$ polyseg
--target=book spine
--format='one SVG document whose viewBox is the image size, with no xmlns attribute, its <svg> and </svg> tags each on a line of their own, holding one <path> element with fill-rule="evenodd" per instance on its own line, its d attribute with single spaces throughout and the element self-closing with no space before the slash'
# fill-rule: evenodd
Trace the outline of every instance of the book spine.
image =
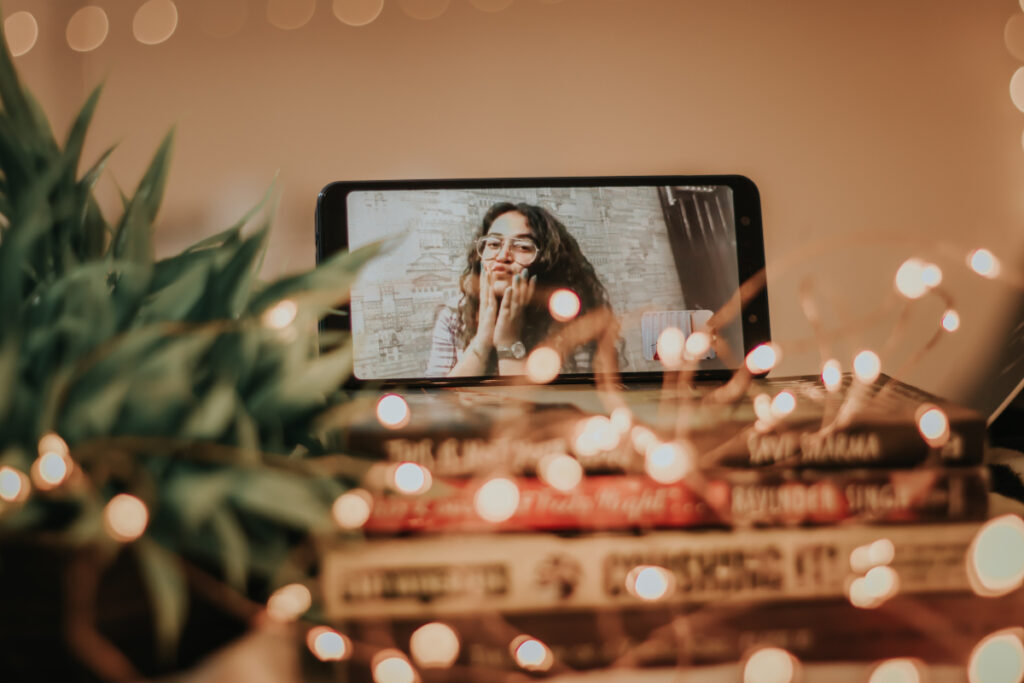
<svg viewBox="0 0 1024 683">
<path fill-rule="evenodd" d="M 664 486 L 643 475 L 609 475 L 584 477 L 576 488 L 563 493 L 534 478 L 518 477 L 519 501 L 514 514 L 502 522 L 486 522 L 476 513 L 474 502 L 478 482 L 446 479 L 440 487 L 445 493 L 433 497 L 377 495 L 364 530 L 369 533 L 565 530 L 605 530 L 723 526 L 759 526 L 836 523 L 853 520 L 885 523 L 981 520 L 985 517 L 987 500 L 985 471 L 977 468 L 934 468 L 913 470 L 862 470 L 794 476 L 764 471 L 717 476 L 712 473 Z"/>
<path fill-rule="evenodd" d="M 663 566 L 674 578 L 672 591 L 662 599 L 669 605 L 692 605 L 710 602 L 752 602 L 843 597 L 850 575 L 850 552 L 881 537 L 891 539 L 897 552 L 891 566 L 897 573 L 902 594 L 970 590 L 964 556 L 979 524 L 903 525 L 882 528 L 857 525 L 803 529 L 773 529 L 739 532 L 656 531 L 641 535 L 603 534 L 563 537 L 550 534 L 449 535 L 340 543 L 324 552 L 322 568 L 325 608 L 329 617 L 445 615 L 479 611 L 514 612 L 628 607 L 643 603 L 626 588 L 627 576 L 639 565 Z"/>
<path fill-rule="evenodd" d="M 845 601 L 833 600 L 772 603 L 737 608 L 710 606 L 691 611 L 658 608 L 531 613 L 502 616 L 484 613 L 451 617 L 444 620 L 460 637 L 461 653 L 455 669 L 469 680 L 482 669 L 516 670 L 508 644 L 517 634 L 527 634 L 545 643 L 553 653 L 555 666 L 582 670 L 613 665 L 636 667 L 704 665 L 739 661 L 756 647 L 782 647 L 803 661 L 875 662 L 888 657 L 913 657 L 929 664 L 964 664 L 978 641 L 992 632 L 1019 625 L 1012 616 L 1024 608 L 1024 598 L 1018 595 L 996 601 L 967 594 L 934 594 L 918 598 L 900 596 L 873 610 L 857 609 Z M 364 642 L 405 643 L 424 620 L 363 620 L 342 621 L 339 626 L 355 639 Z"/>
</svg>

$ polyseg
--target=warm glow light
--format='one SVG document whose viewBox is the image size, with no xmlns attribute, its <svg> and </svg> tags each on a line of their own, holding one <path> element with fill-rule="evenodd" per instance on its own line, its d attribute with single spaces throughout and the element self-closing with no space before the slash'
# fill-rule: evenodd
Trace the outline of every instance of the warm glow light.
<svg viewBox="0 0 1024 683">
<path fill-rule="evenodd" d="M 53 451 L 44 453 L 34 461 L 31 470 L 32 481 L 41 490 L 50 490 L 59 486 L 67 480 L 73 468 L 73 463 L 68 456 Z"/>
<path fill-rule="evenodd" d="M 410 653 L 418 665 L 425 668 L 449 668 L 456 660 L 460 650 L 460 642 L 457 634 L 450 626 L 437 622 L 432 622 L 424 625 L 414 631 L 410 639 Z"/>
<path fill-rule="evenodd" d="M 1010 96 L 1013 103 L 1019 110 L 1024 111 L 1024 66 L 1016 70 L 1011 78 L 1009 88 Z"/>
<path fill-rule="evenodd" d="M 684 442 L 667 442 L 650 449 L 645 455 L 645 471 L 654 480 L 663 484 L 677 483 L 693 470 L 695 456 L 690 446 Z"/>
<path fill-rule="evenodd" d="M 682 330 L 676 327 L 666 327 L 659 335 L 656 344 L 657 357 L 667 370 L 678 370 L 682 365 L 682 358 L 685 347 L 686 338 Z"/>
<path fill-rule="evenodd" d="M 637 453 L 645 454 L 659 445 L 659 440 L 655 433 L 648 428 L 641 425 L 636 425 L 630 431 L 630 437 L 633 446 Z"/>
<path fill-rule="evenodd" d="M 432 484 L 432 477 L 429 470 L 415 463 L 405 462 L 395 465 L 391 477 L 394 488 L 400 492 L 410 495 L 416 495 L 426 492 Z"/>
<path fill-rule="evenodd" d="M 277 589 L 269 598 L 267 604 L 267 612 L 270 617 L 278 621 L 285 622 L 295 621 L 312 606 L 312 596 L 308 588 L 302 584 L 292 583 Z"/>
<path fill-rule="evenodd" d="M 745 363 L 748 370 L 753 374 L 760 374 L 771 370 L 779 361 L 779 353 L 777 348 L 771 344 L 761 344 L 750 351 L 746 356 Z"/>
<path fill-rule="evenodd" d="M 1024 678 L 1024 645 L 1021 628 L 1011 628 L 990 634 L 976 645 L 968 660 L 967 675 L 969 683 L 1020 683 Z"/>
<path fill-rule="evenodd" d="M 895 559 L 895 546 L 891 539 L 883 538 L 875 541 L 868 546 L 867 559 L 871 566 L 888 565 Z"/>
<path fill-rule="evenodd" d="M 842 374 L 841 365 L 837 359 L 828 359 L 823 365 L 821 374 L 823 383 L 829 392 L 837 391 L 842 386 Z"/>
<path fill-rule="evenodd" d="M 973 589 L 977 594 L 990 597 L 1004 595 L 1018 589 L 1024 582 L 1024 521 L 1017 515 L 1007 514 L 988 521 L 976 534 L 968 551 L 967 564 L 968 575 Z"/>
<path fill-rule="evenodd" d="M 613 426 L 620 435 L 623 435 L 630 431 L 633 423 L 633 415 L 629 408 L 621 406 L 614 409 L 610 415 L 610 419 Z"/>
<path fill-rule="evenodd" d="M 336 18 L 343 23 L 355 27 L 364 26 L 371 23 L 378 18 L 383 8 L 384 0 L 333 0 L 333 12 Z"/>
<path fill-rule="evenodd" d="M 314 655 L 322 661 L 339 661 L 348 658 L 352 651 L 351 643 L 347 637 L 326 626 L 316 626 L 309 630 L 306 638 L 307 646 Z"/>
<path fill-rule="evenodd" d="M 267 19 L 275 27 L 285 30 L 292 30 L 300 28 L 310 21 L 315 11 L 316 5 L 316 0 L 269 0 L 267 6 Z"/>
<path fill-rule="evenodd" d="M 372 497 L 370 493 L 362 489 L 354 489 L 339 496 L 332 505 L 332 515 L 338 525 L 344 529 L 356 529 L 362 527 L 369 519 L 372 509 Z"/>
<path fill-rule="evenodd" d="M 565 322 L 571 320 L 577 316 L 581 309 L 581 302 L 579 297 L 574 291 L 567 289 L 558 289 L 550 296 L 548 304 L 550 314 L 556 320 L 560 322 Z"/>
<path fill-rule="evenodd" d="M 675 588 L 674 577 L 671 572 L 661 567 L 649 565 L 643 565 L 633 568 L 628 574 L 626 580 L 626 587 L 629 592 L 639 598 L 646 601 L 657 601 L 669 594 Z"/>
<path fill-rule="evenodd" d="M 514 515 L 518 507 L 520 496 L 518 486 L 510 478 L 498 477 L 488 481 L 479 488 L 474 496 L 474 506 L 477 513 L 484 520 L 496 523 L 505 521 Z"/>
<path fill-rule="evenodd" d="M 879 376 L 881 372 L 881 361 L 877 354 L 869 350 L 862 350 L 853 358 L 853 368 L 855 377 L 863 383 L 873 383 Z"/>
<path fill-rule="evenodd" d="M 13 13 L 4 20 L 4 31 L 12 56 L 17 57 L 25 54 L 30 51 L 35 44 L 39 34 L 37 21 L 29 11 L 19 11 Z"/>
<path fill-rule="evenodd" d="M 687 337 L 684 346 L 684 357 L 688 360 L 697 360 L 703 358 L 711 348 L 711 337 L 707 332 L 697 331 Z"/>
<path fill-rule="evenodd" d="M 379 653 L 375 656 L 372 668 L 373 683 L 415 683 L 417 677 L 415 671 L 407 659 L 398 650 L 387 650 Z"/>
<path fill-rule="evenodd" d="M 38 455 L 42 456 L 48 453 L 53 453 L 64 456 L 70 456 L 70 450 L 64 439 L 55 433 L 51 432 L 43 436 L 38 443 L 37 448 Z"/>
<path fill-rule="evenodd" d="M 424 21 L 434 19 L 440 17 L 447 9 L 451 0 L 400 0 L 400 4 L 403 11 L 412 18 Z"/>
<path fill-rule="evenodd" d="M 997 277 L 1000 271 L 1000 265 L 998 260 L 990 250 L 983 248 L 978 248 L 968 254 L 968 264 L 971 269 L 980 275 L 991 279 Z M 1018 73 L 1024 72 L 1024 67 L 1018 68 Z"/>
<path fill-rule="evenodd" d="M 795 679 L 797 671 L 797 661 L 788 651 L 775 647 L 765 647 L 757 650 L 748 657 L 743 670 L 743 683 L 792 683 Z"/>
<path fill-rule="evenodd" d="M 920 259 L 910 258 L 903 262 L 896 272 L 895 279 L 895 287 L 899 293 L 910 299 L 916 299 L 926 294 L 929 288 L 925 282 L 923 274 L 925 264 Z"/>
<path fill-rule="evenodd" d="M 529 671 L 546 671 L 552 667 L 554 660 L 553 655 L 548 647 L 540 641 L 525 635 L 520 635 L 513 640 L 510 646 L 510 650 L 517 665 Z"/>
<path fill-rule="evenodd" d="M 376 412 L 377 418 L 381 425 L 390 429 L 399 429 L 407 425 L 411 417 L 411 413 L 408 405 L 404 398 L 397 394 L 386 394 L 379 399 L 376 408 Z"/>
<path fill-rule="evenodd" d="M 772 402 L 771 397 L 767 394 L 762 393 L 755 396 L 752 403 L 755 414 L 760 421 L 769 422 L 773 419 L 772 410 Z"/>
<path fill-rule="evenodd" d="M 921 683 L 922 678 L 920 665 L 913 659 L 889 659 L 878 664 L 871 672 L 868 683 Z"/>
<path fill-rule="evenodd" d="M 114 539 L 123 542 L 130 542 L 140 537 L 144 532 L 148 524 L 149 515 L 147 507 L 139 498 L 129 494 L 118 494 L 111 499 L 104 508 L 103 518 L 106 530 Z"/>
<path fill-rule="evenodd" d="M 530 353 L 526 361 L 526 373 L 529 380 L 538 384 L 548 383 L 557 377 L 561 368 L 561 357 L 556 349 L 546 346 L 539 346 Z"/>
<path fill-rule="evenodd" d="M 1004 41 L 1009 52 L 1019 61 L 1024 61 L 1024 15 L 1015 12 L 1008 20 L 1004 28 Z"/>
<path fill-rule="evenodd" d="M 956 310 L 952 309 L 948 309 L 943 315 L 941 322 L 942 327 L 949 332 L 954 332 L 958 330 L 961 324 L 960 317 Z"/>
<path fill-rule="evenodd" d="M 919 431 L 928 444 L 934 447 L 943 446 L 950 438 L 950 427 L 948 419 L 944 411 L 939 407 L 925 403 L 918 410 L 917 424 Z"/>
<path fill-rule="evenodd" d="M 147 0 L 135 13 L 132 26 L 133 36 L 141 43 L 148 45 L 155 45 L 163 42 L 170 38 L 177 28 L 178 20 L 178 12 L 173 0 Z"/>
<path fill-rule="evenodd" d="M 578 433 L 573 443 L 576 454 L 582 457 L 595 456 L 598 452 L 611 450 L 618 445 L 621 435 L 608 417 L 597 415 L 581 421 L 577 427 Z"/>
<path fill-rule="evenodd" d="M 98 6 L 86 6 L 75 12 L 69 20 L 66 30 L 66 37 L 69 47 L 78 52 L 89 52 L 99 47 L 106 39 L 109 29 L 109 22 L 106 12 Z"/>
<path fill-rule="evenodd" d="M 930 289 L 937 287 L 943 281 L 943 274 L 940 268 L 935 264 L 929 263 L 925 263 L 921 272 L 921 277 L 924 284 Z"/>
<path fill-rule="evenodd" d="M 9 466 L 4 466 L 0 468 L 0 499 L 9 502 L 16 502 L 22 500 L 28 496 L 28 481 L 24 474 Z"/>
<path fill-rule="evenodd" d="M 771 415 L 776 418 L 783 417 L 793 412 L 796 406 L 796 398 L 790 391 L 782 391 L 772 399 L 770 407 Z"/>
<path fill-rule="evenodd" d="M 848 598 L 855 607 L 866 609 L 876 608 L 896 594 L 899 588 L 898 574 L 890 567 L 885 565 L 881 565 L 870 568 L 865 576 L 854 579 L 848 586 Z"/>
<path fill-rule="evenodd" d="M 281 330 L 289 326 L 296 318 L 298 310 L 297 304 L 293 300 L 286 299 L 279 302 L 265 311 L 261 317 L 263 324 L 267 327 L 274 329 Z"/>
<path fill-rule="evenodd" d="M 581 482 L 584 472 L 578 460 L 566 454 L 550 454 L 542 459 L 538 468 L 538 473 L 541 479 L 550 486 L 560 491 L 567 492 L 575 488 Z"/>
</svg>

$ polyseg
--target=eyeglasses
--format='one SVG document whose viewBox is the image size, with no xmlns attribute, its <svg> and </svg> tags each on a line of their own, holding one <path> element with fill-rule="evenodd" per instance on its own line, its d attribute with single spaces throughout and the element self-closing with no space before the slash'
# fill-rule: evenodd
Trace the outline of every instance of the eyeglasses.
<svg viewBox="0 0 1024 683">
<path fill-rule="evenodd" d="M 531 239 L 522 237 L 507 238 L 496 236 L 485 236 L 478 239 L 476 243 L 476 251 L 483 260 L 491 260 L 496 258 L 507 245 L 509 254 L 513 260 L 522 265 L 527 266 L 535 261 L 539 252 L 537 245 Z"/>
</svg>

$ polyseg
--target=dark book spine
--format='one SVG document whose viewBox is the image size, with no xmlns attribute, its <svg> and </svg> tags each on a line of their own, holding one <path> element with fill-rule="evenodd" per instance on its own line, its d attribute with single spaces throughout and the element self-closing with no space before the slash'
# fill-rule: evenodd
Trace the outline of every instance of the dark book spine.
<svg viewBox="0 0 1024 683">
<path fill-rule="evenodd" d="M 475 496 L 484 480 L 447 480 L 439 482 L 441 494 L 428 496 L 376 495 L 370 516 L 363 529 L 368 533 L 564 530 L 616 530 L 634 528 L 670 528 L 724 526 L 780 526 L 804 524 L 831 524 L 848 521 L 888 523 L 981 520 L 987 512 L 986 477 L 980 468 L 930 468 L 912 470 L 866 470 L 825 472 L 799 475 L 774 472 L 710 473 L 673 484 L 660 484 L 643 475 L 601 475 L 584 477 L 574 489 L 564 493 L 534 478 L 515 477 L 519 493 L 518 505 L 508 519 L 498 522 L 485 521 L 476 511 Z"/>
</svg>

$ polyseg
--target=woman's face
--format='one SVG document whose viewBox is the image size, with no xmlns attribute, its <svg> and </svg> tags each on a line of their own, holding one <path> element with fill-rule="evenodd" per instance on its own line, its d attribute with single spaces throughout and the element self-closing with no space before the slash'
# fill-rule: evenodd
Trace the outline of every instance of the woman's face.
<svg viewBox="0 0 1024 683">
<path fill-rule="evenodd" d="M 518 260 L 511 247 L 510 240 L 516 238 L 530 238 L 535 237 L 524 215 L 515 211 L 510 211 L 499 216 L 494 220 L 487 233 L 488 237 L 504 238 L 504 244 L 493 258 L 483 258 L 482 263 L 483 267 L 488 275 L 491 286 L 496 295 L 500 298 L 511 283 L 513 277 L 529 267 Z"/>
</svg>

